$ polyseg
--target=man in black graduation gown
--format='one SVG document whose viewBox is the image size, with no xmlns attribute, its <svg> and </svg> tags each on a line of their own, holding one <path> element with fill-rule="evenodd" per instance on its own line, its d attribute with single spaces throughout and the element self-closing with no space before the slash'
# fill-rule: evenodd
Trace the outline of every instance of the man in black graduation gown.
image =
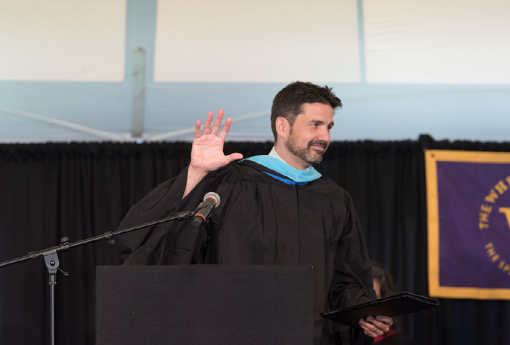
<svg viewBox="0 0 510 345">
<path fill-rule="evenodd" d="M 216 192 L 221 198 L 221 202 L 205 225 L 195 229 L 189 222 L 169 222 L 147 229 L 121 236 L 118 241 L 126 264 L 186 264 L 203 263 L 249 265 L 314 265 L 314 284 L 315 344 L 371 344 L 374 337 L 388 331 L 393 319 L 383 316 L 371 317 L 360 321 L 361 329 L 352 329 L 343 325 L 322 319 L 318 313 L 375 300 L 372 284 L 371 266 L 357 216 L 350 196 L 333 182 L 322 177 L 311 165 L 319 163 L 330 142 L 330 131 L 333 126 L 334 109 L 341 106 L 341 101 L 326 87 L 320 87 L 311 83 L 295 82 L 282 89 L 273 100 L 271 125 L 275 139 L 275 146 L 269 155 L 253 157 L 233 163 L 243 157 L 237 152 L 226 157 L 223 153 L 223 144 L 232 122 L 229 117 L 220 131 L 223 114 L 221 109 L 213 125 L 213 112 L 208 113 L 202 135 L 200 121 L 196 122 L 190 165 L 176 177 L 158 186 L 130 210 L 120 227 L 123 228 L 166 217 L 176 212 L 195 209 L 207 192 Z"/>
</svg>

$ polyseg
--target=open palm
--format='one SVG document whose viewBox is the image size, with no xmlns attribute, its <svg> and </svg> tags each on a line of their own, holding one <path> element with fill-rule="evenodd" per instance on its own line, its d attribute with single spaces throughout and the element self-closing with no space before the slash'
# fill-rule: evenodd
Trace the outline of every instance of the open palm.
<svg viewBox="0 0 510 345">
<path fill-rule="evenodd" d="M 227 119 L 224 126 L 219 135 L 217 135 L 220 128 L 224 113 L 223 110 L 219 110 L 217 117 L 211 129 L 211 125 L 214 114 L 209 111 L 204 127 L 202 135 L 200 132 L 201 123 L 197 120 L 195 127 L 195 134 L 192 147 L 190 167 L 191 168 L 198 171 L 208 172 L 216 170 L 221 167 L 226 165 L 235 160 L 240 159 L 243 157 L 241 153 L 235 153 L 225 156 L 223 152 L 224 142 L 230 128 L 232 122 L 231 117 Z"/>
</svg>

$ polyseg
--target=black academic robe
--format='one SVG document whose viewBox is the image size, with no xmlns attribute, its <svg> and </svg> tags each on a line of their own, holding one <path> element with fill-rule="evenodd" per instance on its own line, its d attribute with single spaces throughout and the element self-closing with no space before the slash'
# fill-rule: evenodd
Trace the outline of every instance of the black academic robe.
<svg viewBox="0 0 510 345">
<path fill-rule="evenodd" d="M 196 229 L 188 222 L 170 222 L 121 236 L 118 242 L 126 264 L 189 264 L 193 263 L 251 265 L 293 265 L 304 264 L 313 266 L 314 284 L 315 344 L 372 344 L 373 339 L 364 335 L 362 331 L 321 319 L 318 313 L 374 300 L 370 262 L 356 213 L 349 195 L 333 182 L 322 177 L 305 185 L 290 185 L 268 175 L 264 171 L 280 177 L 285 177 L 263 166 L 248 160 L 244 160 L 227 166 L 209 174 L 182 200 L 187 178 L 187 168 L 178 176 L 158 186 L 132 208 L 119 227 L 123 228 L 166 217 L 178 211 L 194 210 L 207 192 L 216 192 L 222 199 L 206 225 Z"/>
</svg>

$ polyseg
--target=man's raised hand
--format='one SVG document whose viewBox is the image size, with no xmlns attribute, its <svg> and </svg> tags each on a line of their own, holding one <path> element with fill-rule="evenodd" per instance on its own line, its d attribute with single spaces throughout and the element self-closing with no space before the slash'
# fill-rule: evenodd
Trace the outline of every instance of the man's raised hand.
<svg viewBox="0 0 510 345">
<path fill-rule="evenodd" d="M 195 134 L 192 147 L 190 168 L 194 170 L 207 173 L 216 170 L 221 167 L 226 165 L 235 160 L 244 158 L 241 153 L 235 153 L 225 156 L 223 152 L 224 142 L 230 128 L 232 121 L 231 117 L 227 119 L 223 128 L 218 136 L 218 134 L 224 114 L 223 110 L 219 110 L 215 121 L 211 129 L 211 125 L 213 118 L 213 112 L 209 112 L 204 126 L 203 132 L 201 135 L 201 122 L 197 121 L 195 125 Z"/>
<path fill-rule="evenodd" d="M 228 117 L 223 128 L 219 133 L 224 113 L 223 110 L 219 110 L 213 125 L 212 122 L 214 116 L 213 112 L 209 112 L 204 126 L 203 133 L 201 133 L 201 122 L 197 121 L 195 125 L 195 133 L 192 148 L 190 165 L 188 171 L 188 176 L 187 183 L 183 198 L 211 171 L 217 170 L 235 160 L 244 158 L 241 153 L 235 153 L 225 156 L 223 152 L 224 142 L 232 123 L 232 119 Z"/>
</svg>

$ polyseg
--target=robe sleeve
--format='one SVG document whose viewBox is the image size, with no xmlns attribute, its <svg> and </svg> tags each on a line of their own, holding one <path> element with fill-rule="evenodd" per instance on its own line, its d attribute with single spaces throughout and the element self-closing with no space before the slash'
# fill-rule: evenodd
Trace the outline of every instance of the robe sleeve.
<svg viewBox="0 0 510 345">
<path fill-rule="evenodd" d="M 187 263 L 191 256 L 186 254 L 193 254 L 194 245 L 200 229 L 192 227 L 189 220 L 179 221 L 175 220 L 125 234 L 117 237 L 117 243 L 125 264 L 162 264 L 170 249 L 174 253 L 178 263 Z M 131 208 L 119 227 L 121 229 L 164 218 L 181 211 L 193 211 L 203 198 L 203 190 L 206 188 L 204 178 L 186 198 L 182 198 L 186 185 L 188 169 L 186 168 L 176 177 L 161 184 L 155 188 L 139 202 Z M 173 243 L 174 247 L 170 248 Z M 187 248 L 178 247 L 183 246 Z"/>
<path fill-rule="evenodd" d="M 361 230 L 360 223 L 350 196 L 346 193 L 344 197 L 346 212 L 342 226 L 341 238 L 339 240 L 335 257 L 333 283 L 329 295 L 330 304 L 333 309 L 342 308 L 372 301 L 376 299 L 375 291 L 373 289 L 373 283 L 370 260 L 364 239 Z M 342 340 L 341 344 L 373 344 L 373 338 L 366 336 L 360 328 L 346 330 L 346 326 L 335 323 L 334 327 L 341 336 Z"/>
<path fill-rule="evenodd" d="M 191 223 L 191 219 L 167 222 L 119 236 L 117 243 L 123 257 L 125 265 L 178 264 L 188 264 L 198 261 L 202 244 L 207 238 L 207 231 L 205 223 L 196 229 Z M 168 217 L 177 212 L 188 211 L 194 211 L 200 203 L 207 192 L 216 192 L 223 199 L 208 222 L 207 228 L 213 223 L 221 225 L 220 216 L 223 212 L 228 212 L 229 199 L 232 199 L 230 184 L 223 182 L 231 173 L 232 169 L 221 168 L 208 174 L 183 200 L 182 196 L 186 186 L 188 169 L 186 168 L 178 176 L 159 185 L 138 203 L 133 206 L 122 222 L 119 228 L 125 228 L 140 224 L 157 220 Z"/>
</svg>

